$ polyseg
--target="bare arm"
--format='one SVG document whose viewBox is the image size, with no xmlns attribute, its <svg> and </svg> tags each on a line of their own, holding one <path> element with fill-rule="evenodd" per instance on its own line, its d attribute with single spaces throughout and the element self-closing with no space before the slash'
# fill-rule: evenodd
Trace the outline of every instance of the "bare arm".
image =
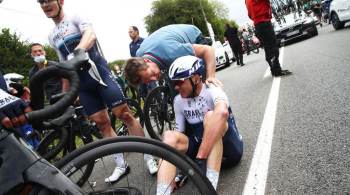
<svg viewBox="0 0 350 195">
<path fill-rule="evenodd" d="M 204 59 L 206 66 L 206 82 L 207 84 L 212 83 L 216 85 L 217 86 L 222 86 L 222 83 L 218 80 L 215 77 L 216 68 L 215 57 L 215 51 L 213 47 L 206 45 L 192 44 L 193 48 L 197 57 Z"/>
<path fill-rule="evenodd" d="M 224 101 L 220 101 L 215 104 L 215 105 L 214 109 L 210 116 L 205 118 L 204 125 L 205 130 L 204 131 L 202 142 L 199 149 L 197 156 L 197 158 L 201 159 L 205 159 L 207 158 L 216 142 L 224 136 L 228 127 L 227 120 L 229 115 L 227 105 Z"/>
<path fill-rule="evenodd" d="M 83 33 L 82 37 L 80 41 L 80 42 L 76 48 L 77 50 L 77 48 L 81 48 L 87 50 L 91 48 L 95 43 L 96 39 L 96 36 L 92 28 L 93 27 L 87 27 Z"/>
</svg>

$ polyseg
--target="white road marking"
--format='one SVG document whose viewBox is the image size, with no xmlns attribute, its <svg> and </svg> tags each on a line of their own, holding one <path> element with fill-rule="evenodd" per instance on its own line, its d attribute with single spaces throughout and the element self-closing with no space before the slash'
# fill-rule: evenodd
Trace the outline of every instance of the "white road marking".
<svg viewBox="0 0 350 195">
<path fill-rule="evenodd" d="M 282 64 L 284 53 L 284 47 L 281 47 L 280 52 L 279 61 L 280 59 L 281 69 L 283 66 L 283 62 Z M 265 78 L 269 76 L 271 76 L 270 68 L 268 67 L 265 72 L 264 77 Z"/>
<path fill-rule="evenodd" d="M 280 77 L 274 77 L 267 104 L 265 110 L 264 116 L 258 138 L 256 146 L 247 178 L 242 195 L 265 195 L 265 189 L 268 172 L 269 164 L 272 142 L 275 123 L 275 120 L 278 102 L 280 82 Z M 280 53 L 280 62 L 282 67 L 283 61 L 283 55 L 284 51 L 283 46 Z M 269 68 L 267 73 L 270 74 Z"/>
</svg>

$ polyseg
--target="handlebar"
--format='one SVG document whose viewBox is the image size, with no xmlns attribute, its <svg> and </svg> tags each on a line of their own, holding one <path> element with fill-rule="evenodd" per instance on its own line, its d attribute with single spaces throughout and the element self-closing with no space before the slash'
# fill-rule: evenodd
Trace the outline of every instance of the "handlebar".
<svg viewBox="0 0 350 195">
<path fill-rule="evenodd" d="M 31 106 L 34 111 L 26 113 L 26 117 L 29 122 L 38 124 L 38 122 L 49 119 L 54 118 L 57 113 L 61 113 L 77 98 L 79 87 L 80 82 L 77 70 L 89 60 L 83 49 L 78 49 L 74 51 L 74 58 L 64 62 L 60 63 L 49 61 L 49 66 L 35 74 L 30 81 L 29 87 L 31 92 Z M 70 84 L 70 88 L 68 92 L 60 100 L 55 103 L 44 108 L 44 96 L 43 83 L 47 80 L 53 77 L 58 77 L 56 76 L 64 78 L 68 80 Z"/>
</svg>

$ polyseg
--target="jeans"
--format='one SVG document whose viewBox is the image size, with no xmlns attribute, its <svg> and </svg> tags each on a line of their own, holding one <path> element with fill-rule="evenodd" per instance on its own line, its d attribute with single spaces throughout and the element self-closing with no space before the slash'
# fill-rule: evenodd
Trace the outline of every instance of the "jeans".
<svg viewBox="0 0 350 195">
<path fill-rule="evenodd" d="M 265 54 L 265 58 L 268 63 L 270 67 L 271 72 L 273 75 L 278 73 L 281 72 L 281 67 L 279 61 L 279 48 L 277 44 L 275 33 L 271 22 L 267 22 L 262 22 L 256 25 L 255 24 L 256 34 L 257 36 L 263 45 L 264 46 Z"/>
</svg>

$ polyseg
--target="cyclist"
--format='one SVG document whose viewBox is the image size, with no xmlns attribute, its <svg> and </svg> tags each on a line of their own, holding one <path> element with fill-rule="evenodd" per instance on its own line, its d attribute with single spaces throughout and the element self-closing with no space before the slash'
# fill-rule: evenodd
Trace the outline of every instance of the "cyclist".
<svg viewBox="0 0 350 195">
<path fill-rule="evenodd" d="M 238 133 L 234 118 L 226 95 L 222 89 L 212 84 L 207 85 L 201 81 L 200 73 L 204 66 L 202 60 L 194 56 L 183 56 L 174 61 L 169 70 L 169 76 L 175 86 L 175 88 L 179 93 L 174 100 L 174 104 L 176 123 L 176 131 L 167 131 L 165 132 L 163 141 L 181 152 L 185 153 L 190 157 L 195 160 L 216 190 L 222 161 L 226 165 L 236 165 L 241 159 L 243 152 L 243 147 L 242 136 Z M 157 187 L 157 194 L 169 194 L 173 190 L 168 187 L 173 181 L 176 173 L 176 167 L 167 162 L 161 162 L 158 170 Z"/>
<path fill-rule="evenodd" d="M 2 74 L 0 72 L 0 119 L 1 125 L 2 125 L 6 128 L 20 127 L 21 126 L 25 124 L 26 124 L 26 119 L 24 115 L 24 113 L 32 111 L 31 110 L 31 108 L 21 99 L 11 95 L 7 92 L 7 88 L 6 83 Z"/>
<path fill-rule="evenodd" d="M 39 43 L 32 43 L 30 47 L 30 53 L 35 63 L 35 65 L 30 69 L 29 74 L 29 79 L 31 79 L 35 73 L 44 68 L 47 66 L 48 62 L 46 59 L 46 53 L 43 46 Z M 62 92 L 62 79 L 58 77 L 53 77 L 55 78 L 51 78 L 47 81 L 46 81 L 44 86 L 45 92 L 46 97 L 51 104 L 51 99 L 52 95 L 54 95 L 58 94 Z"/>
<path fill-rule="evenodd" d="M 66 15 L 63 10 L 64 0 L 38 0 L 43 11 L 47 17 L 52 19 L 55 24 L 54 30 L 50 33 L 49 38 L 50 45 L 55 49 L 60 61 L 70 59 L 75 49 L 85 49 L 89 58 L 89 65 L 87 65 L 79 71 L 80 81 L 81 84 L 79 94 L 80 101 L 90 119 L 94 121 L 104 137 L 115 137 L 116 135 L 111 126 L 106 106 L 110 107 L 114 115 L 125 123 L 128 128 L 130 134 L 140 136 L 144 136 L 144 132 L 139 122 L 133 116 L 125 101 L 125 98 L 120 87 L 115 81 L 111 73 L 108 68 L 106 60 L 103 57 L 96 43 L 97 39 L 91 24 L 89 21 L 76 15 L 72 16 Z M 114 159 L 117 165 L 111 176 L 105 179 L 105 182 L 115 182 L 128 173 L 130 169 L 128 165 L 125 161 L 122 154 L 115 154 Z M 150 155 L 145 155 L 145 159 L 148 167 L 151 174 L 154 174 L 158 169 L 155 161 Z M 63 90 L 67 90 L 68 87 L 65 81 L 63 84 Z"/>
<path fill-rule="evenodd" d="M 204 59 L 206 68 L 206 83 L 213 83 L 216 85 L 221 85 L 221 82 L 215 78 L 216 65 L 215 60 L 215 51 L 211 46 L 203 45 L 205 39 L 202 35 L 201 31 L 196 27 L 192 25 L 182 24 L 173 24 L 161 28 L 154 32 L 143 41 L 136 53 L 136 57 L 131 58 L 127 61 L 125 69 L 125 78 L 133 85 L 138 85 L 142 83 L 149 83 L 158 80 L 161 70 L 166 71 L 168 70 L 171 64 L 176 58 L 187 55 L 192 55 Z"/>
</svg>

